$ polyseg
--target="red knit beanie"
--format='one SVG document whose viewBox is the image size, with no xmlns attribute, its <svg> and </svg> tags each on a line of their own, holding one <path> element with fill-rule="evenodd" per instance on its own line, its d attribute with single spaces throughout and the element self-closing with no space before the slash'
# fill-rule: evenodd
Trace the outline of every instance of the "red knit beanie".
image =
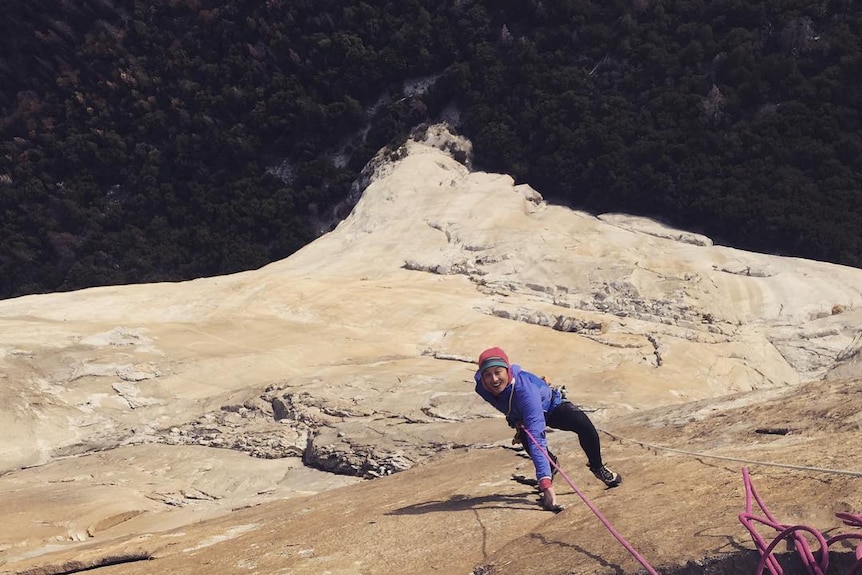
<svg viewBox="0 0 862 575">
<path fill-rule="evenodd" d="M 506 353 L 499 347 L 493 347 L 488 349 L 487 349 L 480 354 L 478 362 L 480 373 L 490 367 L 496 366 L 505 367 L 508 371 L 510 368 L 509 359 Z"/>
</svg>

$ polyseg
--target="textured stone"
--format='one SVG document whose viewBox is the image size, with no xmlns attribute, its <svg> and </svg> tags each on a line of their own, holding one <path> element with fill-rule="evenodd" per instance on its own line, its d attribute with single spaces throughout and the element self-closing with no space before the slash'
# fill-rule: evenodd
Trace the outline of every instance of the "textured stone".
<svg viewBox="0 0 862 575">
<path fill-rule="evenodd" d="M 171 555 L 154 534 L 215 518 L 198 532 L 227 542 L 244 536 L 228 521 L 237 508 L 279 502 L 283 513 L 305 516 L 320 529 L 355 512 L 368 514 L 351 543 L 367 553 L 343 562 L 388 560 L 402 566 L 436 560 L 444 573 L 470 571 L 442 561 L 458 556 L 478 567 L 484 559 L 419 522 L 423 513 L 469 531 L 461 517 L 490 508 L 486 520 L 501 530 L 474 544 L 502 571 L 508 558 L 502 544 L 527 533 L 498 514 L 512 462 L 505 454 L 493 456 L 511 437 L 504 421 L 473 394 L 474 358 L 488 345 L 504 346 L 513 361 L 563 386 L 602 428 L 626 429 L 683 447 L 698 442 L 701 449 L 740 449 L 753 439 L 739 425 L 752 423 L 767 412 L 747 411 L 731 437 L 722 435 L 720 421 L 690 437 L 699 408 L 714 418 L 731 407 L 719 401 L 733 394 L 780 394 L 825 377 L 843 381 L 861 376 L 862 270 L 818 262 L 751 253 L 713 244 L 708 238 L 623 214 L 595 216 L 543 202 L 540 192 L 503 175 L 475 172 L 440 149 L 468 151 L 469 145 L 436 126 L 425 134 L 436 145 L 411 141 L 389 161 L 381 157 L 365 171 L 366 187 L 345 221 L 289 258 L 250 272 L 185 282 L 93 288 L 71 293 L 36 295 L 0 302 L 0 483 L 8 525 L 0 529 L 0 565 L 72 565 L 45 555 L 59 546 L 79 553 L 80 540 L 100 544 L 102 560 L 113 552 L 131 559 L 124 572 L 137 572 L 133 558 Z M 801 405 L 768 423 L 777 428 L 824 420 L 835 433 L 853 434 L 852 395 L 833 403 L 806 412 Z M 427 548 L 413 547 L 397 527 L 383 535 L 401 542 L 405 562 L 376 547 L 372 523 L 388 527 L 390 516 L 375 514 L 373 505 L 384 506 L 422 532 Z M 282 549 L 296 573 L 322 573 L 328 557 L 343 554 L 322 535 L 312 552 L 295 542 Z M 644 479 L 626 482 L 646 491 L 675 481 L 654 464 L 612 443 L 608 452 Z M 792 433 L 769 448 L 787 447 L 781 457 L 799 456 L 802 445 Z M 375 491 L 363 478 L 392 482 L 400 504 Z M 365 490 L 339 500 L 342 510 L 326 507 L 331 488 Z M 712 479 L 694 466 L 677 468 L 706 483 Z M 212 568 L 189 559 L 184 572 L 211 572 Z M 573 470 L 582 471 L 576 446 L 567 453 Z M 467 492 L 485 498 L 486 506 L 464 503 Z M 150 543 L 138 545 L 128 537 L 151 534 Z M 533 507 L 512 491 L 516 509 Z M 107 544 L 115 538 L 127 541 L 118 552 Z M 99 557 L 81 557 L 81 565 L 99 565 Z M 267 563 L 267 553 L 242 561 Z M 481 452 L 468 460 L 464 448 Z M 819 466 L 846 465 L 821 459 Z M 660 504 L 642 503 L 656 514 Z M 719 530 L 717 539 L 737 537 Z M 276 521 L 260 516 L 250 523 Z"/>
</svg>

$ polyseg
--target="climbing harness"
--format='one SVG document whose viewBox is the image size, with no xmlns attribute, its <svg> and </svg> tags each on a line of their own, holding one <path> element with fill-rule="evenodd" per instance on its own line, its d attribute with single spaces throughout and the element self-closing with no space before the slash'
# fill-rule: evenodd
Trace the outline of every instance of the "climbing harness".
<svg viewBox="0 0 862 575">
<path fill-rule="evenodd" d="M 549 455 L 547 451 L 542 447 L 528 429 L 522 428 L 525 434 L 533 443 L 546 457 L 553 467 L 589 508 L 605 526 L 609 531 L 623 546 L 647 571 L 651 575 L 659 575 L 655 570 L 616 530 L 610 523 L 580 490 L 566 474 Z"/>
<path fill-rule="evenodd" d="M 779 523 L 766 507 L 753 486 L 747 468 L 743 467 L 742 471 L 745 490 L 745 511 L 739 514 L 739 520 L 749 532 L 761 556 L 756 575 L 761 575 L 767 568 L 772 575 L 783 575 L 784 572 L 773 553 L 774 548 L 783 540 L 789 540 L 798 553 L 809 575 L 825 575 L 829 561 L 828 546 L 842 540 L 856 539 L 860 541 L 855 549 L 856 561 L 849 569 L 845 575 L 855 575 L 862 572 L 862 532 L 839 534 L 828 539 L 817 529 L 803 525 L 786 525 Z M 844 512 L 834 514 L 843 521 L 845 525 L 862 528 L 862 514 L 856 515 Z M 768 545 L 765 540 L 756 530 L 756 522 L 772 528 L 779 532 Z M 807 532 L 815 539 L 820 549 L 815 553 L 811 549 L 807 539 L 803 537 L 802 532 Z M 762 512 L 762 516 L 756 515 L 752 509 L 755 501 Z"/>
</svg>

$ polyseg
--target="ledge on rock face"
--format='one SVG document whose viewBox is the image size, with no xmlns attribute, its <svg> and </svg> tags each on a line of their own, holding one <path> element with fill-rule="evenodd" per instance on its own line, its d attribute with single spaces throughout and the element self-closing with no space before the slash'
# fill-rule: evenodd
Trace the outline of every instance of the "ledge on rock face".
<svg viewBox="0 0 862 575">
<path fill-rule="evenodd" d="M 849 345 L 838 354 L 835 365 L 831 367 L 824 377 L 826 379 L 840 379 L 862 377 L 862 331 L 860 331 Z"/>
<path fill-rule="evenodd" d="M 712 240 L 705 235 L 675 229 L 651 218 L 615 213 L 609 213 L 596 216 L 602 221 L 615 226 L 635 232 L 642 233 L 665 239 L 672 240 L 697 246 L 713 246 Z"/>
</svg>

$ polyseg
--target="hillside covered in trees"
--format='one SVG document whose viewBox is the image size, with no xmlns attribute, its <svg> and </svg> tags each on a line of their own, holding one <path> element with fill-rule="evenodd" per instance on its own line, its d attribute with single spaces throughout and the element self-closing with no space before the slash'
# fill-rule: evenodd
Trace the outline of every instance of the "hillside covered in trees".
<svg viewBox="0 0 862 575">
<path fill-rule="evenodd" d="M 624 0 L 601 2 L 586 0 L 408 0 L 380 3 L 346 0 L 30 0 L 7 4 L 0 30 L 0 298 L 99 285 L 187 279 L 251 269 L 287 256 L 316 237 L 328 213 L 348 196 L 361 169 L 382 146 L 396 148 L 414 126 L 447 117 L 475 144 L 475 168 L 507 173 L 541 191 L 548 200 L 595 212 L 615 211 L 654 216 L 737 247 L 862 267 L 862 6 L 852 0 Z"/>
</svg>

